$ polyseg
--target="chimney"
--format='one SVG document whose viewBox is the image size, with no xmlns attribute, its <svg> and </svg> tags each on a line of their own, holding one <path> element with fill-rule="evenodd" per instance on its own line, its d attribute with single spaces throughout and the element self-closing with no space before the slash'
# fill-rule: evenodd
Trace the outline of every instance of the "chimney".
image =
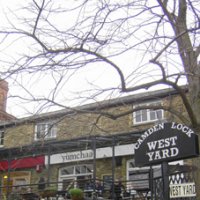
<svg viewBox="0 0 200 200">
<path fill-rule="evenodd" d="M 0 80 L 0 111 L 6 112 L 7 97 L 8 89 L 8 83 L 4 80 Z"/>
</svg>

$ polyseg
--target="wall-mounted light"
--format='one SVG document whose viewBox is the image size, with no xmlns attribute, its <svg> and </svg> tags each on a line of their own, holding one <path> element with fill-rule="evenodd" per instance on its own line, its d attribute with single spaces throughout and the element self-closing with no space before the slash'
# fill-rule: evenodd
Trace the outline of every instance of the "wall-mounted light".
<svg viewBox="0 0 200 200">
<path fill-rule="evenodd" d="M 6 175 L 5 174 L 3 178 L 6 179 L 9 177 Z"/>
</svg>

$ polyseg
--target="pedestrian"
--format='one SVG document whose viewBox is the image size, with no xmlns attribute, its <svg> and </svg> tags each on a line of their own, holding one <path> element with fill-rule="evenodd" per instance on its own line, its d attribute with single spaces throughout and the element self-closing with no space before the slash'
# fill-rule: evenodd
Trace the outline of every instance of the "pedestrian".
<svg viewBox="0 0 200 200">
<path fill-rule="evenodd" d="M 119 200 L 122 199 L 122 193 L 125 189 L 124 185 L 122 184 L 121 180 L 116 180 L 116 182 L 114 184 L 114 194 L 115 200 Z"/>
<path fill-rule="evenodd" d="M 44 190 L 46 186 L 44 177 L 40 177 L 39 181 L 38 182 L 38 190 L 40 191 Z"/>
<path fill-rule="evenodd" d="M 98 197 L 102 197 L 103 195 L 103 187 L 100 181 L 98 180 L 96 180 L 95 187 L 96 191 L 98 195 Z"/>
</svg>

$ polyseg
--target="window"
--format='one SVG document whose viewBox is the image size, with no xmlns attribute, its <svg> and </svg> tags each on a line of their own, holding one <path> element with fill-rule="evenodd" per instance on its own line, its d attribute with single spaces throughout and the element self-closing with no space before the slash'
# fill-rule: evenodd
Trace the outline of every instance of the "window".
<svg viewBox="0 0 200 200">
<path fill-rule="evenodd" d="M 16 171 L 12 172 L 11 170 L 10 175 L 9 181 L 7 176 L 4 176 L 2 180 L 2 186 L 5 186 L 2 189 L 1 194 L 3 194 L 3 197 L 7 192 L 11 192 L 12 188 L 12 186 L 20 186 L 20 187 L 22 190 L 25 189 L 25 185 L 29 185 L 30 183 L 31 172 L 23 171 Z M 7 187 L 8 185 L 8 180 L 9 182 L 9 188 Z M 13 198 L 16 199 L 18 198 Z"/>
<path fill-rule="evenodd" d="M 93 168 L 93 166 L 88 164 L 84 165 L 81 165 L 71 166 L 63 168 L 60 170 L 60 174 L 61 176 L 72 175 L 87 174 L 92 174 Z"/>
<path fill-rule="evenodd" d="M 59 169 L 59 179 L 58 190 L 69 190 L 70 188 L 77 187 L 84 189 L 85 186 L 87 182 L 91 179 L 92 179 L 93 173 L 93 165 L 91 164 L 84 164 L 82 165 L 75 165 L 66 167 Z"/>
<path fill-rule="evenodd" d="M 151 122 L 161 120 L 163 119 L 164 115 L 164 113 L 162 109 L 155 110 L 149 109 L 145 109 L 143 110 L 139 110 L 133 113 L 134 124 L 137 124 Z M 142 104 L 139 106 L 151 106 L 160 105 L 160 102 L 154 102 L 156 103 Z M 136 106 L 135 108 L 137 108 Z"/>
<path fill-rule="evenodd" d="M 149 167 L 144 167 L 138 168 L 140 167 L 135 167 L 135 162 L 134 160 L 131 160 L 127 161 L 127 178 L 128 180 L 127 185 L 127 189 L 130 190 L 144 190 L 149 189 Z"/>
<path fill-rule="evenodd" d="M 4 145 L 4 131 L 0 131 L 0 147 L 3 147 Z"/>
<path fill-rule="evenodd" d="M 26 179 L 24 178 L 16 178 L 15 181 L 15 185 L 19 186 L 22 185 L 26 185 L 27 183 Z"/>
<path fill-rule="evenodd" d="M 43 122 L 45 123 L 40 123 L 36 124 L 35 129 L 35 140 L 46 139 L 56 138 L 56 127 L 55 123 L 49 122 Z"/>
</svg>

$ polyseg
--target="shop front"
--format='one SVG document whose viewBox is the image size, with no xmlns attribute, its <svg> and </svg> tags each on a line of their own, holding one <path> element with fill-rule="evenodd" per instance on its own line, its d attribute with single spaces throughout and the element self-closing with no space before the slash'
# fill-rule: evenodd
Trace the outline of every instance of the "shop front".
<svg viewBox="0 0 200 200">
<path fill-rule="evenodd" d="M 28 185 L 32 184 L 31 183 L 31 169 L 33 169 L 38 172 L 44 167 L 44 156 L 36 156 L 34 157 L 28 157 L 19 159 L 11 160 L 10 161 L 6 160 L 0 162 L 1 184 L 1 193 L 2 195 L 10 193 L 14 188 L 20 188 L 21 192 L 26 192 L 27 189 L 28 191 Z"/>
<path fill-rule="evenodd" d="M 124 145 L 120 145 L 113 147 L 96 148 L 95 153 L 93 149 L 82 150 L 57 154 L 50 155 L 45 157 L 45 164 L 47 167 L 58 166 L 58 175 L 57 179 L 58 183 L 58 190 L 67 190 L 72 187 L 78 187 L 84 189 L 89 189 L 85 186 L 88 185 L 90 181 L 98 180 L 102 181 L 102 184 L 106 186 L 112 184 L 107 181 L 108 176 L 109 177 L 109 181 L 115 179 L 116 177 L 118 165 L 120 164 L 120 170 L 124 170 L 124 174 L 126 174 L 125 167 L 121 168 L 122 157 L 126 156 L 130 156 L 134 154 L 134 144 L 128 144 Z M 113 173 L 116 168 L 116 174 Z M 113 162 L 113 157 L 115 158 L 114 163 Z M 121 171 L 119 174 L 122 175 Z M 114 148 L 114 153 L 113 151 Z"/>
</svg>

